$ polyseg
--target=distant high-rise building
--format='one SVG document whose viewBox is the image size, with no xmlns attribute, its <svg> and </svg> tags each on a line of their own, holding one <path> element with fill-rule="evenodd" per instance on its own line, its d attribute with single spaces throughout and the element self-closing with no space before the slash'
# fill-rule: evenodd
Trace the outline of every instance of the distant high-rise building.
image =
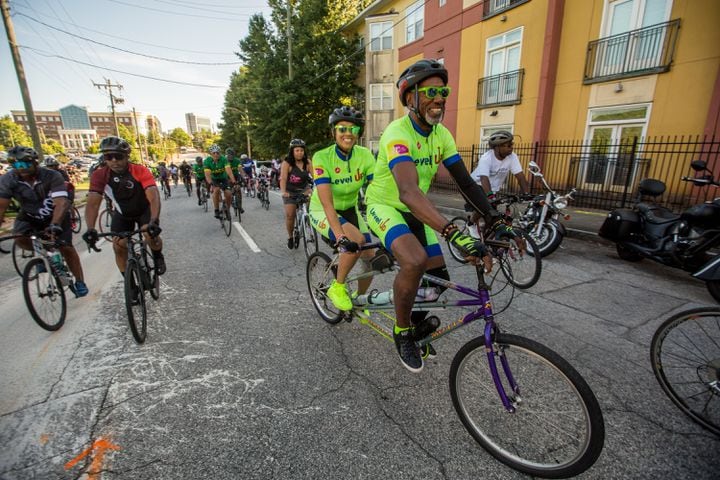
<svg viewBox="0 0 720 480">
<path fill-rule="evenodd" d="M 188 134 L 193 135 L 202 130 L 206 130 L 212 132 L 212 125 L 209 117 L 199 116 L 193 113 L 185 113 Z"/>
</svg>

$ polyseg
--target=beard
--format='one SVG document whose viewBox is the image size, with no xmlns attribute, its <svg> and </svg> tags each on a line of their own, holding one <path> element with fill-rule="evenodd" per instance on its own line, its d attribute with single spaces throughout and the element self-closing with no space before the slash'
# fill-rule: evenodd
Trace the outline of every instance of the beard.
<svg viewBox="0 0 720 480">
<path fill-rule="evenodd" d="M 423 116 L 424 119 L 427 124 L 433 126 L 441 123 L 444 116 L 444 108 L 443 108 L 440 114 L 436 116 L 431 116 L 428 110 L 426 110 Z"/>
</svg>

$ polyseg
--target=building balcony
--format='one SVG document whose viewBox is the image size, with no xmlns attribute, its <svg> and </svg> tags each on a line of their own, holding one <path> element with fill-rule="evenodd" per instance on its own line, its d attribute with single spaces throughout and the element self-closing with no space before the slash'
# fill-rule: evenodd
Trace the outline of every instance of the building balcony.
<svg viewBox="0 0 720 480">
<path fill-rule="evenodd" d="M 482 8 L 483 8 L 482 19 L 484 20 L 504 12 L 529 1 L 530 0 L 484 0 Z"/>
<path fill-rule="evenodd" d="M 680 26 L 680 18 L 667 22 L 592 41 L 588 45 L 583 84 L 589 84 L 645 75 L 661 73 L 669 71 L 673 58 Z"/>
<path fill-rule="evenodd" d="M 521 103 L 522 89 L 524 74 L 524 69 L 518 69 L 518 70 L 507 72 L 497 75 L 482 78 L 478 80 L 478 85 L 477 108 L 483 108 L 491 106 L 513 105 Z"/>
</svg>

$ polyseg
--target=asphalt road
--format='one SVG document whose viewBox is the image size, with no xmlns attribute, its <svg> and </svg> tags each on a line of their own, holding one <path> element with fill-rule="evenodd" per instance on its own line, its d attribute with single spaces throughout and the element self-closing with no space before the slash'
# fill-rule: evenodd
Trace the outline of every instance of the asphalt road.
<svg viewBox="0 0 720 480">
<path fill-rule="evenodd" d="M 134 344 L 127 325 L 121 283 L 109 245 L 91 255 L 80 249 L 91 294 L 84 299 L 70 299 L 67 324 L 55 334 L 39 329 L 27 313 L 9 255 L 0 257 L 0 471 L 0 479 L 65 479 L 103 471 L 102 478 L 212 479 L 381 478 L 524 478 L 488 455 L 465 431 L 453 409 L 448 390 L 448 372 L 454 353 L 481 330 L 478 323 L 436 342 L 439 355 L 415 376 L 401 367 L 392 344 L 356 322 L 331 326 L 320 320 L 307 296 L 303 251 L 287 251 L 280 198 L 273 192 L 269 213 L 254 199 L 247 199 L 242 226 L 261 251 L 255 252 L 238 230 L 225 238 L 218 222 L 179 191 L 163 205 L 162 223 L 168 271 L 162 278 L 160 301 L 150 304 L 149 336 L 145 345 Z M 606 443 L 598 463 L 579 478 L 596 479 L 717 478 L 720 442 L 690 421 L 665 398 L 649 365 L 649 342 L 660 321 L 676 311 L 713 302 L 703 285 L 682 273 L 647 262 L 632 264 L 620 261 L 610 247 L 584 240 L 566 239 L 563 248 L 545 260 L 540 284 L 518 295 L 498 319 L 506 331 L 531 337 L 560 353 L 585 377 L 601 403 L 606 425 Z M 472 285 L 472 271 L 448 258 L 452 279 Z M 454 321 L 456 312 L 443 312 L 441 318 Z M 496 309 L 508 299 L 497 295 Z"/>
</svg>

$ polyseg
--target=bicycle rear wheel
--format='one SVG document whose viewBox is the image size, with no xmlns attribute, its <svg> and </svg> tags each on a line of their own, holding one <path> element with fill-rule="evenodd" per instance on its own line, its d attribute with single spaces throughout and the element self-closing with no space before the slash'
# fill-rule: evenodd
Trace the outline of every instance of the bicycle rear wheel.
<svg viewBox="0 0 720 480">
<path fill-rule="evenodd" d="M 309 257 L 306 268 L 306 278 L 309 291 L 313 305 L 323 320 L 331 324 L 336 324 L 342 320 L 341 312 L 334 307 L 331 301 L 327 298 L 326 293 L 332 282 L 335 278 L 335 270 L 331 265 L 331 259 L 324 252 L 315 252 Z"/>
<path fill-rule="evenodd" d="M 82 223 L 82 219 L 78 210 L 77 207 L 73 206 L 71 212 L 71 228 L 74 233 L 78 233 L 81 231 Z"/>
<path fill-rule="evenodd" d="M 494 343 L 494 354 L 498 367 L 500 379 L 516 410 L 512 413 L 507 412 L 500 400 L 490 372 L 483 337 L 475 338 L 462 347 L 453 360 L 450 371 L 450 391 L 454 407 L 464 426 L 477 442 L 495 458 L 514 469 L 528 474 L 546 478 L 565 478 L 577 475 L 591 467 L 600 455 L 604 442 L 604 423 L 600 407 L 592 391 L 578 372 L 556 353 L 535 341 L 515 335 L 497 334 Z M 513 393 L 500 362 L 503 357 L 507 359 L 512 375 L 518 386 L 518 392 Z"/>
<path fill-rule="evenodd" d="M 140 344 L 145 342 L 147 333 L 147 315 L 145 295 L 145 291 L 143 285 L 140 266 L 135 258 L 130 258 L 127 263 L 124 280 L 124 288 L 126 308 L 129 323 L 132 335 L 136 342 Z"/>
<path fill-rule="evenodd" d="M 21 247 L 17 244 L 17 241 L 13 241 L 12 254 L 13 264 L 18 275 L 22 277 L 26 266 L 31 259 L 35 258 L 35 253 L 31 250 L 26 250 Z"/>
<path fill-rule="evenodd" d="M 55 331 L 63 326 L 66 315 L 66 299 L 64 289 L 58 275 L 52 268 L 48 271 L 44 260 L 40 258 L 34 258 L 25 265 L 22 280 L 23 296 L 31 316 L 39 326 L 48 331 Z"/>
<path fill-rule="evenodd" d="M 521 252 L 520 248 L 515 240 L 510 240 L 510 249 L 495 249 L 496 256 L 498 257 L 502 271 L 510 283 L 520 289 L 526 289 L 531 287 L 536 284 L 540 277 L 542 268 L 542 257 L 536 244 L 532 237 L 524 231 L 519 229 L 514 229 L 514 232 L 525 242 L 526 248 L 526 252 Z"/>
<path fill-rule="evenodd" d="M 208 202 L 208 198 L 206 190 L 202 190 L 204 191 L 201 191 L 203 207 L 204 211 L 207 212 L 209 208 Z"/>
<path fill-rule="evenodd" d="M 303 243 L 306 256 L 308 258 L 314 253 L 318 251 L 318 235 L 316 230 L 312 226 L 308 215 L 304 215 L 302 223 L 303 237 Z"/>
<path fill-rule="evenodd" d="M 664 321 L 654 334 L 651 345 L 651 361 L 653 372 L 661 387 L 676 406 L 694 421 L 706 429 L 720 436 L 720 307 L 704 307 L 681 312 Z"/>
</svg>

